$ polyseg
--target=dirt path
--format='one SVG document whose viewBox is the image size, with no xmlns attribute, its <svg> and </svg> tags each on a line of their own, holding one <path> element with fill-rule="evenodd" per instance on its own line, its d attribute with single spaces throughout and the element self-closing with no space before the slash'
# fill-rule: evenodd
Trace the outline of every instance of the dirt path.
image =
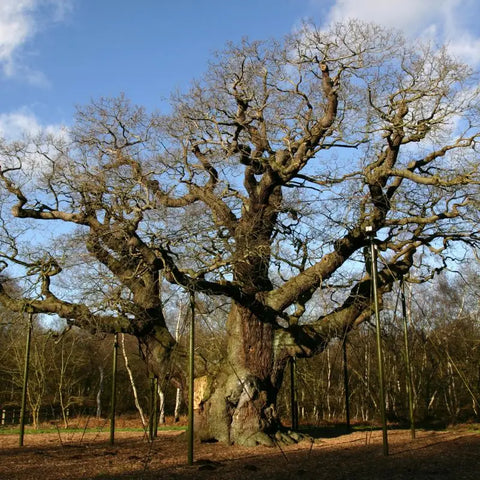
<svg viewBox="0 0 480 480">
<path fill-rule="evenodd" d="M 161 432 L 153 443 L 148 443 L 141 432 L 117 432 L 115 446 L 108 444 L 108 433 L 64 435 L 50 434 L 26 435 L 24 448 L 18 447 L 18 436 L 0 435 L 0 480 L 121 479 L 197 479 L 221 480 L 254 479 L 377 480 L 424 479 L 447 480 L 480 480 L 480 434 L 461 429 L 445 431 L 419 431 L 416 440 L 411 441 L 409 431 L 397 430 L 389 432 L 389 457 L 382 455 L 382 436 L 380 431 L 359 432 L 280 448 L 244 448 L 213 444 L 196 445 L 194 466 L 186 466 L 186 445 L 184 435 L 174 432 Z"/>
</svg>

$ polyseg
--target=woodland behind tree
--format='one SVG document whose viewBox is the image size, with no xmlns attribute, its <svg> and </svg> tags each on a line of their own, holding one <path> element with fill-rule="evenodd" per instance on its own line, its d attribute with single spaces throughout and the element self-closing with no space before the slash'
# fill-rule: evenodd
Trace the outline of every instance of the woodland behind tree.
<svg viewBox="0 0 480 480">
<path fill-rule="evenodd" d="M 122 97 L 98 100 L 78 109 L 75 125 L 61 136 L 43 136 L 0 144 L 2 256 L 5 278 L 0 284 L 0 302 L 10 311 L 57 315 L 69 324 L 95 332 L 122 332 L 136 337 L 150 373 L 184 387 L 185 353 L 170 324 L 172 291 L 196 294 L 199 310 L 212 299 L 229 311 L 224 327 L 225 354 L 221 362 L 206 362 L 207 385 L 197 416 L 199 437 L 247 445 L 272 444 L 271 438 L 281 427 L 277 400 L 289 360 L 329 353 L 328 345 L 368 320 L 372 314 L 372 277 L 366 252 L 372 231 L 381 260 L 377 287 L 382 300 L 402 278 L 411 283 L 421 283 L 475 255 L 478 248 L 478 141 L 480 130 L 478 77 L 469 68 L 435 45 L 407 42 L 400 34 L 374 25 L 351 21 L 322 32 L 310 24 L 281 41 L 249 42 L 228 46 L 211 63 L 205 75 L 186 93 L 173 96 L 169 113 L 150 113 Z M 9 290 L 9 279 L 22 277 L 19 290 Z"/>
<path fill-rule="evenodd" d="M 480 417 L 480 342 L 478 273 L 471 272 L 463 278 L 456 276 L 449 280 L 444 276 L 425 287 L 414 286 L 407 294 L 409 325 L 409 349 L 413 374 L 415 420 L 418 426 L 440 426 L 460 422 L 478 421 Z M 34 329 L 28 407 L 29 417 L 34 427 L 45 422 L 64 428 L 79 415 L 82 426 L 94 423 L 90 420 L 99 414 L 106 430 L 111 409 L 112 335 L 92 335 L 75 327 L 59 336 L 59 328 L 50 329 L 35 322 Z M 343 424 L 346 420 L 342 348 L 341 339 L 329 345 L 323 355 L 298 361 L 296 367 L 296 392 L 299 423 L 303 425 Z M 349 333 L 347 343 L 348 359 L 349 405 L 352 424 L 371 424 L 379 421 L 378 377 L 374 328 L 368 323 Z M 408 400 L 401 313 L 396 292 L 387 299 L 383 316 L 384 324 L 382 331 L 385 361 L 387 412 L 389 422 L 403 426 L 408 423 Z M 2 311 L 0 346 L 2 353 L 0 360 L 0 409 L 5 411 L 3 427 L 10 427 L 19 421 L 27 319 L 16 318 Z M 197 324 L 197 375 L 207 374 L 210 364 L 226 356 L 223 322 L 217 306 L 217 321 L 212 321 L 212 314 L 201 315 Z M 150 380 L 134 340 L 125 342 L 128 360 L 139 396 L 140 407 L 146 416 L 151 415 Z M 122 355 L 119 356 L 117 411 L 118 415 L 139 419 Z M 290 378 L 288 372 L 278 398 L 279 412 L 286 425 L 291 423 L 291 401 Z M 173 421 L 177 389 L 166 382 L 160 385 L 165 395 L 165 415 Z M 186 331 L 181 329 L 181 342 L 185 341 Z M 182 402 L 180 414 L 185 414 L 186 408 Z"/>
</svg>

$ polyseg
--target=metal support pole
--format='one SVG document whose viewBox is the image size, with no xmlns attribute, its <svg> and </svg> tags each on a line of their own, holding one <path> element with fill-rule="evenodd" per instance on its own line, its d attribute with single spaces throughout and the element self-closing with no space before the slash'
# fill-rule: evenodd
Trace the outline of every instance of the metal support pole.
<svg viewBox="0 0 480 480">
<path fill-rule="evenodd" d="M 114 444 L 115 430 L 116 403 L 116 389 L 117 368 L 118 346 L 119 348 L 118 339 L 118 335 L 116 332 L 114 335 L 113 355 L 112 376 L 111 406 L 111 411 L 110 434 L 110 444 L 112 445 Z"/>
<path fill-rule="evenodd" d="M 298 407 L 297 403 L 296 380 L 296 358 L 291 356 L 290 361 L 290 371 L 291 389 L 290 393 L 291 403 L 291 420 L 292 430 L 298 430 Z"/>
<path fill-rule="evenodd" d="M 381 339 L 381 330 L 379 309 L 377 267 L 377 251 L 374 242 L 373 233 L 370 236 L 370 244 L 372 268 L 373 292 L 376 323 L 376 339 L 377 349 L 378 367 L 379 383 L 380 403 L 383 437 L 383 452 L 384 456 L 388 456 L 388 436 L 386 415 L 384 379 L 383 358 Z"/>
<path fill-rule="evenodd" d="M 153 428 L 153 437 L 157 437 L 158 433 L 159 411 L 159 407 L 158 384 L 159 380 L 157 376 L 155 376 L 154 379 L 154 389 L 153 396 L 154 394 L 153 410 L 154 414 L 153 419 L 154 419 Z"/>
<path fill-rule="evenodd" d="M 156 392 L 155 381 L 155 377 L 152 373 L 150 376 L 150 402 L 149 408 L 150 412 L 149 417 L 149 440 L 152 441 L 154 440 L 154 433 L 155 427 L 154 429 L 155 417 L 155 398 Z"/>
<path fill-rule="evenodd" d="M 24 371 L 23 380 L 22 397 L 20 419 L 20 428 L 19 445 L 22 446 L 24 445 L 25 417 L 26 409 L 27 391 L 28 383 L 29 365 L 30 359 L 30 351 L 31 339 L 33 327 L 33 317 L 32 313 L 29 313 L 28 321 L 27 334 L 25 354 Z"/>
<path fill-rule="evenodd" d="M 347 347 L 347 337 L 346 334 L 342 342 L 343 356 L 343 373 L 344 379 L 345 401 L 346 423 L 347 432 L 351 430 L 350 417 L 350 404 L 349 400 L 350 398 L 349 385 L 348 370 Z"/>
<path fill-rule="evenodd" d="M 402 310 L 404 333 L 405 361 L 406 372 L 407 378 L 407 386 L 409 409 L 411 436 L 412 439 L 415 439 L 416 435 L 414 415 L 413 388 L 412 375 L 409 351 L 408 332 L 408 324 L 406 304 L 405 293 L 405 286 L 402 278 L 401 285 L 401 296 Z"/>
<path fill-rule="evenodd" d="M 195 338 L 195 294 L 192 290 L 190 293 L 190 304 L 191 316 L 189 342 L 189 366 L 188 370 L 189 374 L 188 383 L 189 387 L 188 398 L 188 465 L 193 465 L 194 451 L 194 360 Z"/>
</svg>

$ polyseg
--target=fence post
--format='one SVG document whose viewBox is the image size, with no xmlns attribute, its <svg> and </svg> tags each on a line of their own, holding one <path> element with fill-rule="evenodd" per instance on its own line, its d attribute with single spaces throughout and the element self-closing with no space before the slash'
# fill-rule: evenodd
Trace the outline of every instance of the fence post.
<svg viewBox="0 0 480 480">
<path fill-rule="evenodd" d="M 408 323 L 406 306 L 405 291 L 405 286 L 403 278 L 402 278 L 400 287 L 401 291 L 402 315 L 403 319 L 404 335 L 405 363 L 407 378 L 408 401 L 409 407 L 410 426 L 411 432 L 411 438 L 415 439 L 416 435 L 414 413 L 413 386 L 411 365 L 410 360 L 408 336 Z"/>
<path fill-rule="evenodd" d="M 189 364 L 188 373 L 189 375 L 188 382 L 189 389 L 188 398 L 188 465 L 193 465 L 194 453 L 194 361 L 195 339 L 195 294 L 193 290 L 190 293 L 190 303 L 191 317 L 189 343 Z"/>
<path fill-rule="evenodd" d="M 298 430 L 298 405 L 296 383 L 296 357 L 290 357 L 290 375 L 291 387 L 290 391 L 291 411 L 291 420 L 292 430 Z"/>
<path fill-rule="evenodd" d="M 110 434 L 110 444 L 112 445 L 114 444 L 115 428 L 116 404 L 116 385 L 117 369 L 118 343 L 118 333 L 115 333 L 114 336 L 113 360 L 112 371 L 112 376 L 111 411 Z"/>
<path fill-rule="evenodd" d="M 381 331 L 379 305 L 378 293 L 377 250 L 374 240 L 374 236 L 372 231 L 372 227 L 369 227 L 370 244 L 371 253 L 373 289 L 374 304 L 376 323 L 376 341 L 377 347 L 378 367 L 379 383 L 380 403 L 383 437 L 383 452 L 384 456 L 388 456 L 388 439 L 386 415 L 385 396 L 385 383 L 384 379 L 383 358 L 381 339 Z"/>
<path fill-rule="evenodd" d="M 345 334 L 342 344 L 343 356 L 343 374 L 344 380 L 345 402 L 346 424 L 347 431 L 351 431 L 350 416 L 350 399 L 349 384 L 348 369 L 347 346 L 347 335 Z"/>
<path fill-rule="evenodd" d="M 20 430 L 19 445 L 22 446 L 24 445 L 24 436 L 25 423 L 26 403 L 27 395 L 28 379 L 30 356 L 30 348 L 33 325 L 33 314 L 29 312 L 28 320 L 27 335 L 25 355 L 22 397 L 20 417 Z"/>
</svg>

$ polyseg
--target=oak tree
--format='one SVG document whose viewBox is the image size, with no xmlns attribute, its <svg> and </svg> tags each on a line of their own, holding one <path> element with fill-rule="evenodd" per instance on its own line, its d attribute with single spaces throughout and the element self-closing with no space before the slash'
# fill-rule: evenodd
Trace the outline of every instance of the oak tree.
<svg viewBox="0 0 480 480">
<path fill-rule="evenodd" d="M 478 191 L 479 88 L 471 69 L 432 44 L 408 43 L 400 34 L 377 26 L 353 21 L 321 30 L 309 24 L 281 41 L 246 41 L 229 46 L 215 57 L 204 76 L 185 93 L 174 96 L 168 113 L 150 113 L 123 98 L 100 99 L 78 110 L 74 126 L 62 135 L 1 144 L 2 254 L 4 265 L 13 272 L 23 269 L 26 275 L 24 294 L 13 296 L 0 284 L 0 301 L 11 310 L 58 315 L 73 324 L 92 330 L 128 333 L 137 337 L 150 369 L 158 376 L 170 375 L 183 383 L 184 362 L 167 323 L 162 284 L 170 284 L 187 291 L 228 301 L 227 354 L 210 372 L 198 413 L 200 437 L 248 445 L 272 442 L 271 436 L 281 428 L 276 408 L 276 398 L 289 357 L 309 357 L 321 352 L 332 338 L 342 335 L 372 315 L 371 276 L 363 266 L 371 227 L 382 261 L 379 276 L 379 295 L 385 294 L 400 277 L 408 274 L 424 281 L 450 263 L 460 252 L 459 245 L 478 248 L 478 226 L 474 201 Z"/>
</svg>

